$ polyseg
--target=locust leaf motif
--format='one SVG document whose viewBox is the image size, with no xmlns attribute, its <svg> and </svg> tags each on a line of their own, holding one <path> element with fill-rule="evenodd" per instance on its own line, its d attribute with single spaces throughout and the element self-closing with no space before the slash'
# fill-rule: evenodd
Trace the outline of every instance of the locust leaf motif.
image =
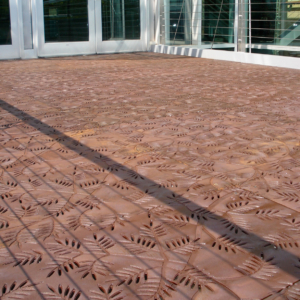
<svg viewBox="0 0 300 300">
<path fill-rule="evenodd" d="M 79 291 L 73 288 L 73 289 L 68 286 L 67 287 L 63 287 L 60 283 L 57 288 L 51 287 L 53 286 L 47 285 L 47 286 L 50 292 L 44 292 L 43 295 L 47 300 L 63 299 L 64 300 L 76 300 L 80 299 L 82 293 Z"/>
<path fill-rule="evenodd" d="M 157 237 L 161 237 L 167 234 L 167 231 L 163 224 L 161 224 L 161 223 L 155 226 L 153 226 L 152 220 L 150 223 L 150 227 L 149 225 L 145 225 L 141 228 L 140 232 L 142 236 L 147 236 L 153 238 Z"/>
<path fill-rule="evenodd" d="M 124 245 L 129 251 L 130 252 L 134 254 L 140 254 L 151 250 L 154 251 L 158 251 L 156 246 L 156 242 L 152 237 L 144 236 L 139 236 L 131 235 L 129 236 L 124 234 L 123 236 L 124 240 L 122 241 L 121 241 Z"/>
<path fill-rule="evenodd" d="M 209 285 L 214 282 L 212 278 L 211 278 L 201 270 L 194 268 L 188 268 L 176 274 L 174 278 L 174 283 L 175 281 L 178 285 L 182 285 L 189 286 L 192 290 L 195 286 L 196 287 L 200 290 L 204 288 L 204 287 L 211 291 L 213 291 L 212 287 Z"/>
<path fill-rule="evenodd" d="M 131 285 L 132 283 L 139 284 L 139 283 L 142 284 L 147 281 L 148 277 L 148 271 L 140 267 L 132 265 L 130 265 L 130 266 L 116 272 L 116 275 L 123 280 L 117 285 L 119 286 L 123 284 Z"/>
<path fill-rule="evenodd" d="M 105 276 L 107 276 L 108 273 L 112 264 L 113 263 L 110 263 L 104 262 L 98 259 L 97 260 L 89 261 L 85 261 L 81 262 L 79 268 L 77 272 L 78 273 L 82 274 L 82 277 L 80 278 L 86 278 L 90 274 L 93 280 L 97 280 L 98 275 Z"/>
<path fill-rule="evenodd" d="M 107 289 L 99 284 L 98 286 L 98 290 L 93 290 L 91 291 L 92 295 L 90 297 L 91 299 L 100 300 L 111 300 L 109 299 L 116 300 L 121 300 L 125 299 L 125 297 L 123 293 L 123 289 L 119 287 L 113 286 L 115 285 L 110 285 Z"/>
<path fill-rule="evenodd" d="M 191 253 L 195 250 L 201 247 L 200 246 L 200 245 L 196 243 L 200 240 L 199 239 L 193 240 L 189 239 L 191 238 L 187 236 L 183 236 L 181 237 L 180 237 L 172 239 L 165 241 L 167 248 L 176 253 L 187 255 Z"/>
<path fill-rule="evenodd" d="M 245 275 L 255 278 L 263 280 L 268 280 L 275 275 L 278 271 L 277 267 L 274 264 L 274 258 L 268 259 L 270 260 L 265 261 L 256 256 L 252 255 L 252 256 L 236 268 L 238 271 Z"/>
<path fill-rule="evenodd" d="M 11 284 L 9 284 L 9 285 L 5 283 L 1 288 L 0 294 L 1 293 L 0 299 L 9 299 L 16 300 L 21 299 L 25 296 L 29 297 L 35 290 L 35 284 L 30 283 L 29 280 L 25 280 L 19 284 L 15 281 Z"/>
<path fill-rule="evenodd" d="M 109 253 L 108 249 L 112 248 L 115 244 L 115 242 L 110 238 L 105 235 L 101 236 L 98 236 L 96 233 L 95 235 L 94 233 L 93 238 L 83 239 L 86 241 L 86 245 L 94 254 L 98 255 L 105 254 L 109 254 Z"/>
</svg>

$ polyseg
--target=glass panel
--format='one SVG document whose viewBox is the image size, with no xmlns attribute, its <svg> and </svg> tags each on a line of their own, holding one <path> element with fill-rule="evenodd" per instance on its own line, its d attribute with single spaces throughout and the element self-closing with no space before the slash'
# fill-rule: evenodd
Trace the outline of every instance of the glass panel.
<svg viewBox="0 0 300 300">
<path fill-rule="evenodd" d="M 170 40 L 174 42 L 171 44 L 185 44 L 186 35 L 185 28 L 186 10 L 185 0 L 170 0 L 170 22 L 169 26 Z"/>
<path fill-rule="evenodd" d="M 235 10 L 235 0 L 178 0 L 161 0 L 162 5 L 161 6 L 161 42 L 170 45 L 191 45 L 198 48 L 207 48 L 211 46 L 213 41 L 214 49 L 215 47 L 233 50 L 234 44 L 234 32 Z"/>
<path fill-rule="evenodd" d="M 261 0 L 252 0 L 251 3 L 251 43 L 261 43 L 265 44 L 274 43 L 275 23 L 269 21 L 275 20 L 276 10 L 276 3 L 274 2 L 261 3 Z"/>
<path fill-rule="evenodd" d="M 123 0 L 102 0 L 102 30 L 103 40 L 109 40 L 124 39 L 125 35 L 125 27 L 123 23 L 124 20 L 123 15 Z"/>
<path fill-rule="evenodd" d="M 233 0 L 203 0 L 202 13 L 202 40 L 203 44 L 207 43 L 209 44 L 214 40 L 214 44 L 223 43 L 234 43 L 234 21 L 235 5 Z"/>
<path fill-rule="evenodd" d="M 298 46 L 300 46 L 300 2 L 292 0 L 281 0 L 266 2 L 259 0 L 251 0 L 251 7 L 252 12 L 251 17 L 251 24 L 252 28 L 251 33 L 251 37 L 252 43 L 258 43 L 264 45 Z"/>
<path fill-rule="evenodd" d="M 102 0 L 102 32 L 103 40 L 134 39 L 140 39 L 140 5 L 139 0 Z"/>
<path fill-rule="evenodd" d="M 138 0 L 125 0 L 125 39 L 140 39 L 140 1 Z"/>
<path fill-rule="evenodd" d="M 10 15 L 9 0 L 0 0 L 0 45 L 11 45 L 12 43 L 11 36 L 10 19 Z"/>
<path fill-rule="evenodd" d="M 288 56 L 300 58 L 300 52 L 298 51 L 291 51 L 279 50 L 275 50 L 257 49 L 251 49 L 252 53 L 266 54 L 273 55 Z"/>
<path fill-rule="evenodd" d="M 44 13 L 45 35 L 45 42 L 68 42 L 85 41 L 89 41 L 88 7 L 88 0 L 44 0 Z"/>
<path fill-rule="evenodd" d="M 191 0 L 165 0 L 161 10 L 162 14 L 161 15 L 162 33 L 161 37 L 164 39 L 166 44 L 171 45 L 188 45 L 192 44 L 192 40 L 197 44 L 197 35 L 196 31 L 198 31 L 197 27 L 198 21 L 198 10 L 197 5 L 193 4 Z M 192 37 L 194 34 L 194 40 Z"/>
</svg>

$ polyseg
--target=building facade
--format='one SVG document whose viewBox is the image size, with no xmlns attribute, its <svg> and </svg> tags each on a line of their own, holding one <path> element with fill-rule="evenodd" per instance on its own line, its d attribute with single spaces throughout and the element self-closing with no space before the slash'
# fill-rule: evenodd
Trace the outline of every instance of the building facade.
<svg viewBox="0 0 300 300">
<path fill-rule="evenodd" d="M 167 47 L 168 51 L 174 53 L 176 49 L 191 49 L 200 51 L 215 50 L 231 52 L 231 57 L 235 54 L 258 54 L 282 57 L 300 57 L 300 2 L 296 0 L 0 0 L 0 59 L 25 58 L 102 53 L 112 53 L 157 50 L 158 45 Z"/>
</svg>

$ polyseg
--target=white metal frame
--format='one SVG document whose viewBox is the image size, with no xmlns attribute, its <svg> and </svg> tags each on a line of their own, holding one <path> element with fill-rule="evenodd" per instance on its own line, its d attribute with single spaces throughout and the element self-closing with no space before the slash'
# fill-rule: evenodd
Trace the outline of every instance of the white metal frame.
<svg viewBox="0 0 300 300">
<path fill-rule="evenodd" d="M 19 20 L 19 24 L 21 24 L 21 26 L 19 26 L 19 32 L 20 52 L 20 58 L 25 59 L 32 59 L 37 58 L 38 40 L 37 22 L 36 1 L 40 1 L 38 0 L 31 0 L 31 5 L 32 31 L 33 47 L 34 48 L 25 50 L 24 47 L 23 23 L 23 17 L 21 9 L 22 9 L 22 0 L 18 0 L 18 4 L 19 10 L 18 9 Z"/>
<path fill-rule="evenodd" d="M 44 17 L 43 0 L 36 0 L 37 17 L 38 37 L 38 56 L 42 57 L 53 56 L 78 55 L 91 54 L 95 53 L 96 45 L 96 38 L 95 15 L 95 0 L 88 0 L 88 11 L 89 33 L 89 41 L 83 42 L 63 42 L 45 43 L 44 24 Z M 96 1 L 96 3 L 100 2 L 101 1 Z"/>
<path fill-rule="evenodd" d="M 9 1 L 10 9 L 10 14 L 11 32 L 11 36 L 12 44 L 10 45 L 0 45 L 0 59 L 12 59 L 19 58 L 20 56 L 20 42 L 19 27 L 20 29 L 19 19 L 18 0 L 11 0 Z"/>
</svg>

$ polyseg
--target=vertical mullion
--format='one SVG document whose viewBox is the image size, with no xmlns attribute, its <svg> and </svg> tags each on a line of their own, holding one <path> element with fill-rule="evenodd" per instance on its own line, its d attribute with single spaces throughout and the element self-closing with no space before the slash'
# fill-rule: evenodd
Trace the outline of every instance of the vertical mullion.
<svg viewBox="0 0 300 300">
<path fill-rule="evenodd" d="M 248 23 L 249 21 L 248 25 L 249 23 L 248 27 L 249 25 L 249 53 L 251 53 L 252 42 L 251 29 L 251 0 L 249 0 L 248 19 L 249 19 Z"/>
<path fill-rule="evenodd" d="M 234 51 L 237 52 L 238 50 L 238 30 L 239 14 L 239 0 L 235 0 L 235 10 L 234 15 L 235 13 L 234 20 Z"/>
<path fill-rule="evenodd" d="M 113 40 L 114 36 L 114 7 L 113 3 L 114 5 L 113 1 L 115 0 L 111 0 L 110 10 L 111 16 L 111 37 Z"/>
<path fill-rule="evenodd" d="M 239 14 L 239 1 L 237 0 L 235 0 L 235 11 L 234 28 L 234 46 L 235 44 L 234 48 L 235 50 L 233 51 L 237 52 L 238 50 L 238 30 Z"/>
<path fill-rule="evenodd" d="M 125 5 L 124 0 L 122 0 L 122 18 L 123 32 L 123 39 L 125 39 Z"/>
<path fill-rule="evenodd" d="M 195 3 L 197 3 L 197 11 L 198 11 L 197 15 L 198 19 L 197 24 L 199 26 L 198 33 L 198 46 L 201 46 L 202 44 L 202 8 L 203 10 L 202 4 L 202 0 L 199 0 Z"/>
</svg>

